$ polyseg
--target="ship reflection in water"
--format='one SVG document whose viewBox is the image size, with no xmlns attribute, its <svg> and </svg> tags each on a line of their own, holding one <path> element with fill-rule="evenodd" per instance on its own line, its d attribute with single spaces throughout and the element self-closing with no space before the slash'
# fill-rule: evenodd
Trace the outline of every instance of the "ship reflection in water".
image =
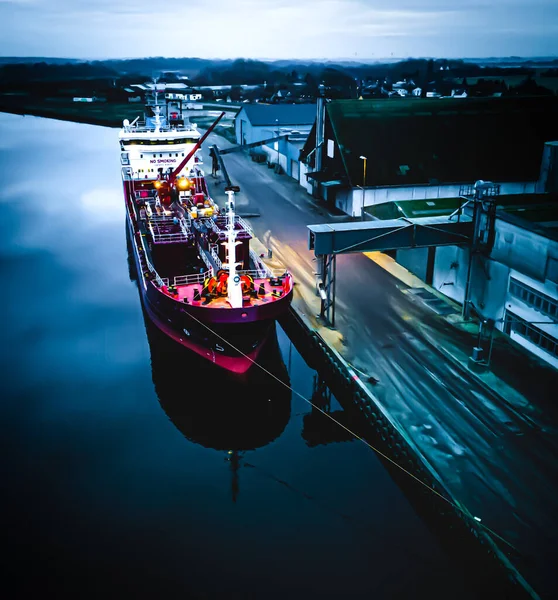
<svg viewBox="0 0 558 600">
<path fill-rule="evenodd" d="M 290 418 L 291 404 L 291 394 L 288 374 L 279 349 L 275 324 L 257 362 L 266 372 L 255 365 L 241 380 L 213 365 L 169 338 L 152 323 L 148 316 L 144 314 L 144 318 L 151 355 L 152 375 L 155 390 L 162 408 L 176 428 L 190 441 L 205 447 L 226 452 L 226 458 L 230 463 L 232 475 L 232 497 L 234 502 L 238 493 L 238 473 L 243 452 L 265 446 L 281 435 Z"/>
<path fill-rule="evenodd" d="M 175 426 L 191 441 L 206 447 L 226 451 L 252 450 L 267 445 L 281 434 L 289 421 L 291 396 L 287 371 L 280 353 L 274 327 L 257 363 L 274 375 L 276 379 L 256 366 L 241 380 L 216 367 L 169 339 L 145 316 L 145 321 L 151 353 L 152 377 L 161 406 Z"/>
</svg>

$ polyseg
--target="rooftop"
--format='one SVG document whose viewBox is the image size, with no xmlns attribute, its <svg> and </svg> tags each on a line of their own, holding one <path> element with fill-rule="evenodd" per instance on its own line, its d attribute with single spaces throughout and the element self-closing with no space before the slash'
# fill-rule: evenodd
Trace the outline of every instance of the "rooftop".
<svg viewBox="0 0 558 600">
<path fill-rule="evenodd" d="M 502 195 L 497 197 L 497 216 L 502 219 L 523 228 L 531 230 L 544 236 L 554 239 L 558 238 L 558 193 L 551 193 L 547 194 L 524 194 Z M 455 198 L 442 198 L 425 200 L 392 201 L 365 207 L 365 212 L 376 219 L 389 220 L 400 218 L 408 218 L 431 217 L 449 215 L 466 202 L 468 198 L 459 197 Z"/>
<path fill-rule="evenodd" d="M 357 100 L 335 100 L 326 104 L 326 111 L 342 154 L 344 165 L 352 185 L 361 185 L 363 168 L 360 156 L 367 156 L 367 186 L 378 186 L 456 183 L 465 183 L 482 179 L 498 182 L 538 180 L 544 142 L 558 140 L 558 97 L 471 98 L 421 99 L 416 98 Z M 311 134 L 309 144 L 313 143 Z"/>
<path fill-rule="evenodd" d="M 243 107 L 236 117 L 239 118 L 243 113 L 253 126 L 271 125 L 277 126 L 296 125 L 312 125 L 316 118 L 316 104 L 250 104 Z"/>
</svg>

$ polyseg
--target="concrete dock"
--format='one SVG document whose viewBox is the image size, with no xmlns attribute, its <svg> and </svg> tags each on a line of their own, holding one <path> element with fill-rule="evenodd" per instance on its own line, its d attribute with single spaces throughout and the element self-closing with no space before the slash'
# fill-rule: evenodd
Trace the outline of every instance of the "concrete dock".
<svg viewBox="0 0 558 600">
<path fill-rule="evenodd" d="M 461 320 L 460 308 L 382 253 L 337 256 L 336 328 L 332 329 L 318 317 L 321 303 L 315 288 L 316 261 L 307 247 L 307 225 L 351 219 L 330 213 L 293 180 L 253 162 L 241 152 L 225 156 L 230 177 L 242 190 L 237 196 L 237 211 L 247 216 L 261 244 L 261 253 L 272 252 L 271 266 L 287 266 L 297 281 L 292 307 L 310 332 L 316 332 L 336 361 L 354 374 L 356 383 L 417 457 L 423 470 L 490 539 L 510 573 L 515 572 L 523 589 L 532 597 L 550 597 L 556 584 L 554 550 L 558 534 L 558 484 L 558 411 L 554 399 L 558 381 L 558 372 L 499 334 L 495 339 L 490 372 L 476 373 L 468 368 L 468 360 L 477 339 L 478 323 Z M 208 178 L 212 193 L 219 204 L 224 199 L 223 180 Z M 230 144 L 216 135 L 209 141 L 223 148 Z"/>
</svg>

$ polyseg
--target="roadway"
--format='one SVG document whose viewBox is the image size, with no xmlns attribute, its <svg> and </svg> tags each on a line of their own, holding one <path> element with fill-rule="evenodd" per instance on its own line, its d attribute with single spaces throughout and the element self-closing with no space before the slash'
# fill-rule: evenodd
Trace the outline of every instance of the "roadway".
<svg viewBox="0 0 558 600">
<path fill-rule="evenodd" d="M 340 350 L 347 361 L 378 380 L 374 393 L 457 498 L 486 525 L 517 547 L 521 555 L 513 561 L 534 588 L 543 592 L 551 586 L 557 564 L 550 558 L 557 537 L 558 491 L 558 462 L 557 429 L 552 419 L 537 407 L 536 398 L 506 399 L 489 389 L 466 369 L 459 368 L 437 345 L 468 342 L 464 339 L 456 340 L 453 328 L 431 310 L 412 299 L 404 290 L 408 287 L 362 253 L 337 256 L 336 330 L 341 342 Z M 315 311 L 315 263 L 313 253 L 307 249 L 308 225 L 350 219 L 346 216 L 334 216 L 320 206 L 291 177 L 276 174 L 265 165 L 253 163 L 244 153 L 232 153 L 223 157 L 231 179 L 242 191 L 236 195 L 237 213 L 260 215 L 249 219 L 256 235 L 273 253 L 274 258 L 291 270 L 297 283 L 294 303 L 309 316 Z M 221 206 L 224 200 L 223 179 L 207 176 L 213 196 Z M 206 147 L 215 143 L 222 149 L 231 145 L 221 137 L 211 134 L 204 148 L 205 172 L 211 171 Z"/>
</svg>

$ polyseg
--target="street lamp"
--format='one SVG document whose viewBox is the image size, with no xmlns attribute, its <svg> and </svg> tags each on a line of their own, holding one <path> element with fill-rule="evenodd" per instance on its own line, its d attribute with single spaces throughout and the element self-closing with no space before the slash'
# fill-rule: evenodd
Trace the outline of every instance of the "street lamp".
<svg viewBox="0 0 558 600">
<path fill-rule="evenodd" d="M 364 161 L 363 162 L 363 176 L 362 193 L 363 191 L 362 198 L 361 219 L 362 220 L 364 220 L 364 211 L 365 195 L 366 175 L 366 171 L 367 157 L 361 155 L 359 158 Z"/>
<path fill-rule="evenodd" d="M 279 140 L 275 141 L 275 146 L 277 150 L 277 172 L 279 172 L 280 163 L 279 150 Z M 277 130 L 276 134 L 278 138 L 280 133 L 279 124 L 279 120 L 277 119 L 275 120 L 276 124 Z"/>
</svg>

